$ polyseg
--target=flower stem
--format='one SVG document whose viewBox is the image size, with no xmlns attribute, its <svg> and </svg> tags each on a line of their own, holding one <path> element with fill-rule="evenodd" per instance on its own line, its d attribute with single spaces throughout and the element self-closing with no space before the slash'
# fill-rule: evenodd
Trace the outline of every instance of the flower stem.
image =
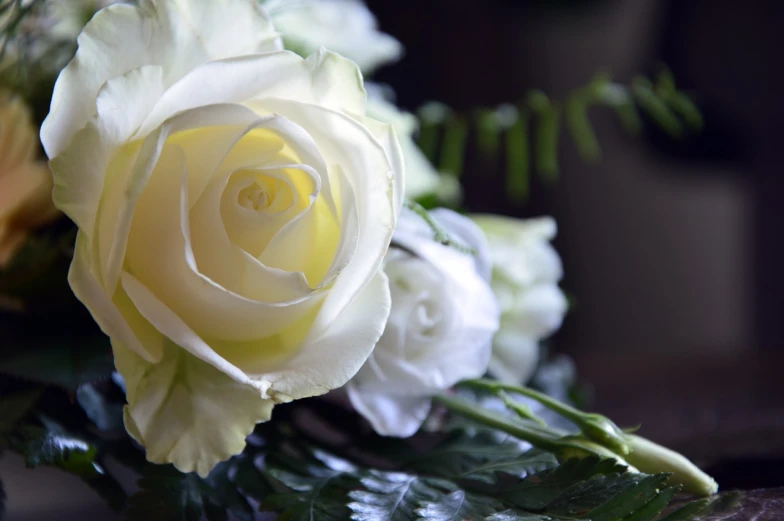
<svg viewBox="0 0 784 521">
<path fill-rule="evenodd" d="M 445 395 L 439 395 L 432 398 L 435 402 L 440 404 L 454 413 L 472 420 L 479 424 L 504 432 L 529 443 L 535 447 L 555 454 L 560 459 L 565 459 L 569 457 L 584 457 L 592 455 L 618 458 L 615 454 L 600 445 L 582 440 L 570 439 L 567 433 L 551 426 L 543 425 L 529 421 L 516 421 L 510 417 L 457 398 Z"/>
<path fill-rule="evenodd" d="M 526 387 L 507 384 L 487 379 L 476 379 L 462 382 L 463 385 L 488 391 L 502 398 L 506 403 L 508 399 L 504 399 L 507 392 L 523 395 L 536 401 L 575 424 L 583 433 L 589 439 L 608 448 L 619 455 L 626 456 L 629 452 L 625 433 L 609 419 L 596 413 L 586 413 L 536 390 Z"/>
</svg>

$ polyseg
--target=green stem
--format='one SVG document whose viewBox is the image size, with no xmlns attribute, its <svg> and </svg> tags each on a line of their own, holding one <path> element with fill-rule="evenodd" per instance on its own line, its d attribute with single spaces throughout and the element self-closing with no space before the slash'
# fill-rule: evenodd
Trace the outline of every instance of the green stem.
<svg viewBox="0 0 784 521">
<path fill-rule="evenodd" d="M 595 455 L 605 457 L 612 457 L 624 463 L 623 460 L 602 446 L 586 440 L 581 440 L 570 437 L 565 432 L 553 427 L 529 422 L 513 421 L 508 417 L 474 404 L 446 395 L 438 395 L 433 398 L 434 402 L 440 404 L 454 413 L 474 421 L 479 424 L 504 432 L 521 440 L 525 441 L 538 448 L 553 453 L 560 459 L 566 459 L 570 457 L 583 457 Z"/>
<path fill-rule="evenodd" d="M 608 448 L 618 454 L 624 456 L 630 452 L 626 442 L 625 434 L 609 419 L 601 415 L 593 413 L 586 413 L 557 400 L 545 394 L 526 387 L 507 384 L 487 379 L 476 379 L 462 382 L 463 385 L 484 390 L 495 394 L 508 402 L 505 398 L 505 392 L 516 393 L 533 399 L 575 424 L 587 438 Z"/>
<path fill-rule="evenodd" d="M 526 396 L 533 399 L 567 419 L 575 423 L 579 423 L 584 416 L 583 412 L 553 398 L 545 394 L 526 387 L 511 385 L 488 379 L 475 379 L 462 382 L 460 383 L 467 386 L 485 390 L 495 394 L 502 392 L 510 392 Z"/>
</svg>

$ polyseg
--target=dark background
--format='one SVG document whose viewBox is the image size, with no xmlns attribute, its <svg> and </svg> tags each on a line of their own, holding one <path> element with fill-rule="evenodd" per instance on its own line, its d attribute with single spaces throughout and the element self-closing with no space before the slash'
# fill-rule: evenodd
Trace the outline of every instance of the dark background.
<svg viewBox="0 0 784 521">
<path fill-rule="evenodd" d="M 681 450 L 708 467 L 725 487 L 784 486 L 784 322 L 781 317 L 784 300 L 784 186 L 782 165 L 784 106 L 781 65 L 784 48 L 784 2 L 745 0 L 577 0 L 569 1 L 435 0 L 416 2 L 368 1 L 383 29 L 400 39 L 409 53 L 402 62 L 380 71 L 375 79 L 393 85 L 400 105 L 412 109 L 433 98 L 460 110 L 518 100 L 527 89 L 540 88 L 558 100 L 602 70 L 625 83 L 638 74 L 654 75 L 663 62 L 673 71 L 678 87 L 693 94 L 706 119 L 703 133 L 675 142 L 651 125 L 639 139 L 627 136 L 610 110 L 598 109 L 590 114 L 603 149 L 603 161 L 596 166 L 582 163 L 570 138 L 560 140 L 561 180 L 553 186 L 534 181 L 531 200 L 523 206 L 510 203 L 504 195 L 503 174 L 469 161 L 465 170 L 465 204 L 469 209 L 527 217 L 548 214 L 557 218 L 560 233 L 555 243 L 564 260 L 565 276 L 562 286 L 576 303 L 551 343 L 553 350 L 574 356 L 580 377 L 591 384 L 594 406 L 629 426 L 645 419 L 642 433 Z"/>
<path fill-rule="evenodd" d="M 565 264 L 564 288 L 576 297 L 577 308 L 556 340 L 564 349 L 731 350 L 781 347 L 784 335 L 780 312 L 784 296 L 784 259 L 779 242 L 784 190 L 780 154 L 784 108 L 780 71 L 784 37 L 784 3 L 776 1 L 665 0 L 576 0 L 568 1 L 434 0 L 419 2 L 368 1 L 384 30 L 399 38 L 409 52 L 401 63 L 381 70 L 375 79 L 393 85 L 402 106 L 412 109 L 433 98 L 459 109 L 516 101 L 525 90 L 536 87 L 561 100 L 572 89 L 588 82 L 598 70 L 609 71 L 616 81 L 627 81 L 637 74 L 654 75 L 662 62 L 672 70 L 680 88 L 693 93 L 707 121 L 704 133 L 676 143 L 650 126 L 642 140 L 626 136 L 611 111 L 599 109 L 590 114 L 604 149 L 604 161 L 597 166 L 582 165 L 569 138 L 561 140 L 561 182 L 554 187 L 535 186 L 531 202 L 521 207 L 505 201 L 501 176 L 468 164 L 465 205 L 473 211 L 496 211 L 523 216 L 553 214 L 561 224 L 557 245 Z"/>
</svg>

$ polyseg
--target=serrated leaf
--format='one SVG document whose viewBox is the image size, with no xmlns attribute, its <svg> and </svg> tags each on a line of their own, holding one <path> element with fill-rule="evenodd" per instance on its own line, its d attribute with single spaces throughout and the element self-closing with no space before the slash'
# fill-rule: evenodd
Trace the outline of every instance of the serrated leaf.
<svg viewBox="0 0 784 521">
<path fill-rule="evenodd" d="M 225 508 L 221 508 L 222 512 L 213 509 L 211 501 L 206 503 L 205 511 L 209 520 L 224 519 L 228 510 L 239 521 L 252 521 L 254 516 L 254 510 L 240 490 L 237 479 L 238 475 L 236 471 L 238 464 L 236 460 L 250 459 L 252 463 L 252 458 L 239 457 L 231 460 L 219 463 L 211 472 L 206 481 L 211 488 L 214 495 Z M 230 478 L 233 472 L 234 479 Z"/>
<path fill-rule="evenodd" d="M 694 518 L 698 514 L 704 510 L 709 506 L 712 500 L 705 498 L 690 503 L 680 507 L 661 518 L 659 521 L 688 521 Z"/>
<path fill-rule="evenodd" d="M 22 450 L 25 457 L 26 465 L 31 468 L 44 465 L 57 467 L 82 477 L 90 477 L 99 474 L 95 462 L 96 448 L 83 440 L 65 433 L 45 429 L 31 428 L 25 430 L 27 439 Z"/>
<path fill-rule="evenodd" d="M 294 492 L 272 495 L 265 498 L 260 507 L 262 511 L 272 510 L 280 513 L 279 521 L 310 521 L 314 520 L 335 521 L 348 519 L 349 512 L 347 506 L 347 490 L 355 485 L 355 481 L 341 471 L 311 465 L 307 467 L 308 475 L 303 475 L 278 468 L 269 468 L 268 473 Z"/>
<path fill-rule="evenodd" d="M 123 508 L 126 500 L 126 494 L 118 482 L 100 466 L 96 460 L 97 450 L 95 446 L 80 437 L 74 436 L 65 431 L 56 423 L 43 417 L 44 428 L 27 425 L 17 430 L 12 439 L 13 449 L 23 456 L 28 467 L 33 468 L 41 465 L 54 467 L 67 472 L 81 479 L 106 501 L 113 510 L 119 511 Z"/>
<path fill-rule="evenodd" d="M 35 382 L 63 387 L 73 392 L 82 384 L 109 377 L 114 369 L 113 359 L 108 339 L 96 328 L 90 324 L 86 333 L 75 327 L 52 328 L 44 327 L 35 318 L 25 317 L 9 317 L 0 314 L 0 333 L 4 340 L 4 348 L 0 363 L 0 373 Z"/>
<path fill-rule="evenodd" d="M 414 511 L 421 521 L 458 521 L 480 519 L 505 510 L 504 504 L 487 497 L 469 494 L 462 490 L 456 490 L 435 500 L 422 501 L 420 507 Z"/>
<path fill-rule="evenodd" d="M 593 521 L 610 521 L 628 516 L 636 512 L 647 504 L 656 497 L 666 481 L 668 476 L 664 474 L 660 474 L 646 477 L 630 486 L 620 485 L 623 489 L 608 501 L 590 511 L 586 516 Z"/>
<path fill-rule="evenodd" d="M 531 475 L 501 491 L 498 497 L 526 511 L 547 513 L 548 508 L 557 508 L 560 512 L 567 513 L 573 517 L 579 515 L 578 503 L 585 513 L 602 503 L 593 500 L 586 505 L 584 501 L 597 495 L 605 501 L 619 491 L 613 488 L 618 482 L 619 477 L 626 468 L 617 464 L 614 460 L 591 457 L 582 459 L 571 459 L 556 468 Z M 612 490 L 611 496 L 606 495 Z"/>
<path fill-rule="evenodd" d="M 423 502 L 437 500 L 443 491 L 454 490 L 455 486 L 450 482 L 402 473 L 392 472 L 371 471 L 361 479 L 361 483 L 368 490 L 364 491 L 357 490 L 350 492 L 349 497 L 354 501 L 347 506 L 353 512 L 350 518 L 354 521 L 407 521 L 415 518 L 415 511 Z"/>
<path fill-rule="evenodd" d="M 259 502 L 263 501 L 268 496 L 273 493 L 273 490 L 263 474 L 255 465 L 252 457 L 243 457 L 237 465 L 234 478 L 236 485 L 243 493 Z"/>
<path fill-rule="evenodd" d="M 649 502 L 624 519 L 623 521 L 652 521 L 657 518 L 660 514 L 672 500 L 679 490 L 674 487 L 670 487 L 663 490 L 659 493 Z"/>
<path fill-rule="evenodd" d="M 536 449 L 522 451 L 517 441 L 499 441 L 497 437 L 487 432 L 481 432 L 474 436 L 464 434 L 448 440 L 431 449 L 416 459 L 406 462 L 413 468 L 450 479 L 470 479 L 495 484 L 498 474 L 507 474 L 517 477 L 523 477 L 528 474 L 557 466 L 557 459 L 550 453 Z"/>
<path fill-rule="evenodd" d="M 123 404 L 108 400 L 94 384 L 90 383 L 82 384 L 77 390 L 76 395 L 77 401 L 87 415 L 100 430 L 105 431 L 117 430 L 123 428 Z"/>
<path fill-rule="evenodd" d="M 197 521 L 201 519 L 205 509 L 205 502 L 203 496 L 205 490 L 202 480 L 194 474 L 183 474 L 170 466 L 148 466 L 148 473 L 138 480 L 139 491 L 129 498 L 125 513 L 127 521 L 168 521 L 172 520 Z"/>
<path fill-rule="evenodd" d="M 505 511 L 493 514 L 484 518 L 484 521 L 551 521 L 553 518 L 536 514 L 525 514 L 512 510 L 507 510 Z"/>
</svg>

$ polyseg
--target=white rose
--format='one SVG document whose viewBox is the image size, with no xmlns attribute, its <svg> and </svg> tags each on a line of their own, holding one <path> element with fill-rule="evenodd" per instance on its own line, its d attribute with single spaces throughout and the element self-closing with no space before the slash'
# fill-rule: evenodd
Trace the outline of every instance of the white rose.
<svg viewBox="0 0 784 521">
<path fill-rule="evenodd" d="M 361 0 L 268 0 L 263 4 L 270 14 L 276 29 L 280 32 L 287 47 L 302 54 L 308 54 L 323 46 L 354 61 L 364 73 L 368 74 L 380 66 L 398 60 L 403 52 L 402 44 L 393 37 L 378 30 L 375 17 Z"/>
<path fill-rule="evenodd" d="M 41 135 L 54 175 L 54 201 L 80 227 L 69 278 L 72 288 L 112 341 L 116 365 L 127 386 L 126 428 L 147 450 L 147 459 L 204 475 L 219 461 L 241 451 L 255 423 L 269 419 L 273 404 L 321 394 L 343 385 L 360 369 L 383 331 L 391 305 L 387 280 L 380 268 L 394 229 L 402 188 L 401 155 L 392 128 L 365 117 L 365 90 L 356 64 L 324 50 L 304 59 L 286 50 L 255 0 L 146 0 L 137 6 L 120 4 L 101 10 L 80 34 L 77 55 L 61 73 Z"/>
<path fill-rule="evenodd" d="M 481 377 L 486 371 L 491 352 L 491 338 L 498 328 L 499 314 L 498 305 L 482 272 L 487 272 L 486 266 L 480 264 L 486 246 L 480 230 L 468 219 L 448 210 L 436 210 L 430 214 L 452 237 L 479 252 L 478 257 L 435 242 L 433 232 L 421 217 L 404 209 L 392 242 L 400 247 L 391 248 L 383 267 L 388 276 L 392 295 L 392 310 L 384 333 L 368 361 L 347 386 L 348 395 L 353 407 L 370 422 L 377 433 L 384 435 L 406 437 L 415 433 L 426 418 L 431 406 L 431 397 L 465 379 Z"/>
<path fill-rule="evenodd" d="M 494 215 L 471 215 L 473 220 L 487 236 L 492 273 L 491 286 L 499 302 L 501 310 L 501 327 L 493 342 L 493 355 L 490 365 L 490 373 L 503 382 L 518 384 L 526 382 L 535 371 L 539 358 L 539 342 L 559 328 L 567 308 L 567 300 L 557 285 L 562 276 L 562 266 L 559 256 L 550 243 L 556 234 L 556 222 L 551 218 L 543 218 L 524 220 Z"/>
<path fill-rule="evenodd" d="M 440 201 L 449 202 L 454 202 L 460 199 L 461 188 L 458 179 L 451 175 L 439 173 L 414 141 L 414 135 L 418 129 L 418 121 L 414 115 L 401 110 L 387 99 L 384 90 L 380 85 L 370 83 L 366 85 L 368 93 L 367 114 L 373 118 L 391 124 L 395 129 L 396 133 L 399 138 L 406 168 L 405 192 L 407 197 L 414 199 L 430 195 L 436 195 Z"/>
</svg>

